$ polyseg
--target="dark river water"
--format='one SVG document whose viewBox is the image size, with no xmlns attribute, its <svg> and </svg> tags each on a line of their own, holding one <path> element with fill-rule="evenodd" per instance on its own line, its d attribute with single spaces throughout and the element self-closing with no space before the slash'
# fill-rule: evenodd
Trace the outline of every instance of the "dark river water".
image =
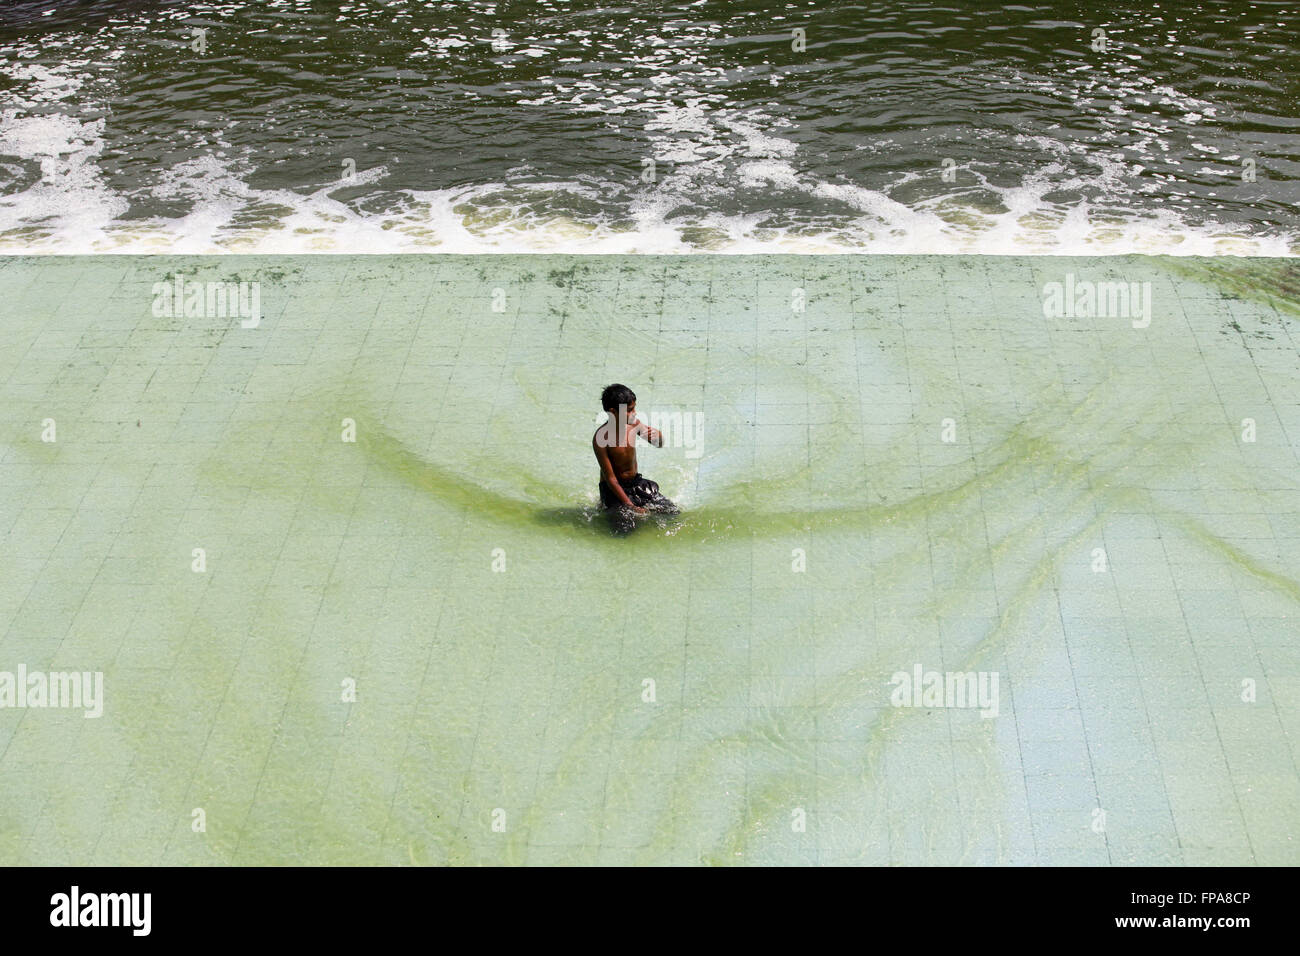
<svg viewBox="0 0 1300 956">
<path fill-rule="evenodd" d="M 394 252 L 398 251 L 1120 253 L 1295 255 L 1300 247 L 1300 9 L 1289 2 L 1068 4 L 653 2 L 630 4 L 384 0 L 185 3 L 44 1 L 0 4 L 0 252 Z"/>
</svg>

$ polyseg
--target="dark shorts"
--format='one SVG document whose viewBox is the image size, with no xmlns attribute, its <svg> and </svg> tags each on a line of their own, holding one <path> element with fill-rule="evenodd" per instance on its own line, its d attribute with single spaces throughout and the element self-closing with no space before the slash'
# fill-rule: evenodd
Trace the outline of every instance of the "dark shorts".
<svg viewBox="0 0 1300 956">
<path fill-rule="evenodd" d="M 667 514 L 677 514 L 678 510 L 674 503 L 662 495 L 657 484 L 638 473 L 634 478 L 620 480 L 620 484 L 632 503 L 649 511 Z M 632 521 L 631 513 L 608 485 L 602 480 L 599 487 L 602 506 L 611 512 L 617 527 L 621 530 L 631 529 Z"/>
</svg>

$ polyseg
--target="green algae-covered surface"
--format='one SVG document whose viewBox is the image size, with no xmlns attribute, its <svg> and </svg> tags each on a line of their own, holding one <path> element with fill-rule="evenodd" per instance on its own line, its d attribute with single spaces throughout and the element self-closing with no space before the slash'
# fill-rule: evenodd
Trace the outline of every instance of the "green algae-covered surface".
<svg viewBox="0 0 1300 956">
<path fill-rule="evenodd" d="M 1291 260 L 975 257 L 194 257 L 0 258 L 4 342 L 0 370 L 0 864 L 749 863 L 1300 864 L 1300 354 L 1300 269 Z M 639 415 L 670 425 L 664 449 L 642 448 L 639 465 L 684 511 L 616 538 L 597 509 L 592 444 L 602 386 L 616 380 L 637 390 Z M 60 673 L 103 675 L 98 716 L 47 689 Z M 184 283 L 242 282 L 258 314 L 235 314 Z M 1124 282 L 1128 304 L 1111 291 L 1079 300 L 1079 288 Z M 181 307 L 165 298 L 181 275 Z"/>
</svg>

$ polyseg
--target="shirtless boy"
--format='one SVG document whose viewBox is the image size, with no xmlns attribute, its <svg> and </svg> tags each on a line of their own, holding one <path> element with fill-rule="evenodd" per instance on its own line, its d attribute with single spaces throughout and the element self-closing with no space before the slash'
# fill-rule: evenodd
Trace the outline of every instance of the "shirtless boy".
<svg viewBox="0 0 1300 956">
<path fill-rule="evenodd" d="M 666 514 L 678 514 L 676 506 L 659 492 L 659 485 L 638 473 L 635 443 L 640 436 L 655 447 L 662 447 L 663 437 L 661 432 L 642 423 L 636 417 L 636 397 L 632 390 L 621 384 L 613 384 L 604 389 L 601 401 L 609 419 L 594 432 L 592 445 L 601 473 L 599 488 L 602 505 L 609 513 L 615 530 L 624 533 L 635 527 L 635 517 L 651 511 Z"/>
</svg>

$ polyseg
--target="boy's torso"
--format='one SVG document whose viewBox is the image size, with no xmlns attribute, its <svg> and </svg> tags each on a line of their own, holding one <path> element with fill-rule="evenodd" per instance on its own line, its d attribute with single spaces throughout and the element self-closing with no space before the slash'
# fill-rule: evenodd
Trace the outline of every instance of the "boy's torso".
<svg viewBox="0 0 1300 956">
<path fill-rule="evenodd" d="M 638 473 L 637 459 L 635 445 L 636 433 L 634 428 L 629 427 L 623 437 L 624 443 L 620 445 L 608 445 L 605 449 L 616 477 L 621 482 L 635 478 Z M 601 434 L 598 429 L 597 435 Z"/>
</svg>

